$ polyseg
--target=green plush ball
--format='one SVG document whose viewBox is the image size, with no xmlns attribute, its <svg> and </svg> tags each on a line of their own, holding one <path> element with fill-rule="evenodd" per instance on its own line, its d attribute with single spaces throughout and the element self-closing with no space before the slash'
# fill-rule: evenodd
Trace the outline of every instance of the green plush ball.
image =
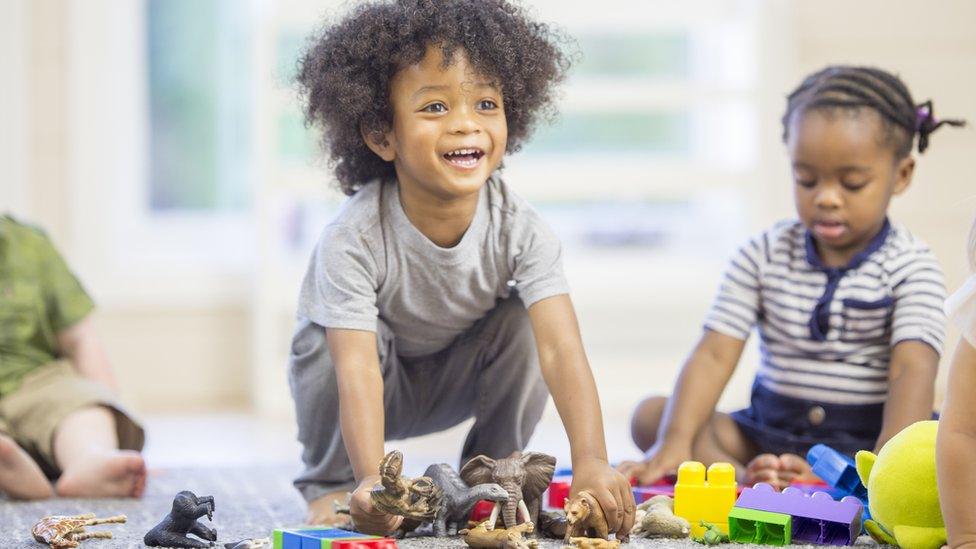
<svg viewBox="0 0 976 549">
<path fill-rule="evenodd" d="M 867 451 L 858 452 L 856 456 L 857 471 L 867 489 L 872 520 L 864 524 L 867 531 L 879 542 L 897 545 L 905 549 L 939 549 L 946 541 L 945 527 L 940 507 L 936 476 L 935 450 L 938 421 L 922 421 L 909 426 L 887 442 L 877 456 Z"/>
</svg>

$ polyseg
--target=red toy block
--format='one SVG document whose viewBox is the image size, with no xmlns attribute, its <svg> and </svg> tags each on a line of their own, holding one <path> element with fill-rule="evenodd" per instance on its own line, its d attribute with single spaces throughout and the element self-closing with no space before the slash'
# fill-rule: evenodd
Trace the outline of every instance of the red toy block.
<svg viewBox="0 0 976 549">
<path fill-rule="evenodd" d="M 469 520 L 476 523 L 479 523 L 489 518 L 494 506 L 494 502 L 487 500 L 482 500 L 476 503 L 469 516 Z"/>
<path fill-rule="evenodd" d="M 550 483 L 548 491 L 548 498 L 547 502 L 549 508 L 558 509 L 563 509 L 565 500 L 569 497 L 571 485 L 571 478 L 561 478 L 559 479 L 555 479 Z"/>
<path fill-rule="evenodd" d="M 395 540 L 388 538 L 378 538 L 376 539 L 354 539 L 333 541 L 331 545 L 332 549 L 397 549 L 397 544 Z"/>
<path fill-rule="evenodd" d="M 669 483 L 659 483 L 649 486 L 636 486 L 631 489 L 637 504 L 641 503 L 657 495 L 663 495 L 671 497 L 674 497 L 674 485 Z"/>
</svg>

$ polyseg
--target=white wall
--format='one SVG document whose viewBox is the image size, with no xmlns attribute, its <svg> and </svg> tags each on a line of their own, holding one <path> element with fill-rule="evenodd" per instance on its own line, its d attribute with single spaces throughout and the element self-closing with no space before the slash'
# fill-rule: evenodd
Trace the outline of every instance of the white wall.
<svg viewBox="0 0 976 549">
<path fill-rule="evenodd" d="M 108 148 L 90 152 L 111 125 L 121 123 L 134 98 L 105 96 L 119 91 L 93 74 L 78 73 L 84 67 L 97 66 L 101 49 L 81 50 L 79 30 L 91 33 L 112 26 L 113 2 L 12 1 L 0 3 L 0 116 L 13 131 L 0 135 L 0 161 L 14 185 L 0 185 L 0 203 L 48 227 L 83 279 L 94 281 L 95 297 L 114 289 L 113 268 L 105 272 L 104 241 L 92 227 L 112 193 L 104 191 L 106 178 L 124 182 L 130 167 L 119 173 Z M 901 72 L 919 100 L 934 97 L 938 115 L 965 117 L 976 123 L 976 38 L 970 24 L 976 20 L 976 4 L 965 0 L 888 2 L 883 0 L 801 2 L 765 1 L 769 22 L 762 30 L 769 50 L 764 57 L 765 96 L 762 174 L 748 199 L 757 206 L 749 227 L 756 230 L 792 213 L 788 170 L 779 140 L 778 115 L 787 92 L 804 74 L 833 62 L 870 63 Z M 252 365 L 250 302 L 247 276 L 231 273 L 224 277 L 176 285 L 195 286 L 197 293 L 143 300 L 155 287 L 147 278 L 117 299 L 103 299 L 98 321 L 126 392 L 140 409 L 171 409 L 184 399 L 199 407 L 245 406 L 252 400 L 251 368 L 282 377 L 285 356 Z M 676 263 L 635 263 L 632 272 L 601 272 L 601 263 L 570 257 L 567 261 L 586 341 L 610 416 L 618 422 L 641 394 L 666 390 L 694 339 L 720 273 Z M 964 239 L 976 211 L 969 159 L 976 144 L 974 130 L 945 130 L 933 135 L 932 149 L 920 158 L 914 189 L 895 203 L 894 216 L 930 242 L 946 268 L 950 288 L 965 277 Z M 723 405 L 728 408 L 743 402 L 756 355 L 750 353 Z M 642 286 L 642 269 L 673 286 Z M 626 300 L 607 290 L 633 286 L 634 292 Z M 67 81 L 89 81 L 90 91 L 74 91 Z M 108 35 L 101 47 L 122 47 Z M 78 55 L 90 56 L 78 66 Z"/>
<path fill-rule="evenodd" d="M 7 209 L 14 212 L 24 212 L 27 207 L 27 181 L 28 177 L 27 142 L 23 137 L 28 129 L 27 85 L 28 71 L 27 57 L 29 38 L 27 0 L 10 0 L 0 4 L 0 73 L 8 79 L 0 88 L 0 120 L 4 121 L 4 130 L 0 132 L 0 166 L 4 166 L 3 182 L 0 186 L 0 209 Z"/>
</svg>

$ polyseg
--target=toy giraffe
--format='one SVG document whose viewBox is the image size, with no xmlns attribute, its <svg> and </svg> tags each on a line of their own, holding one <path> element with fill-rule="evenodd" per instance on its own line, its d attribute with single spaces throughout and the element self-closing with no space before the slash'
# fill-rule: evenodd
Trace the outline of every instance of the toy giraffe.
<svg viewBox="0 0 976 549">
<path fill-rule="evenodd" d="M 126 523 L 126 515 L 120 515 L 102 519 L 95 518 L 95 514 L 84 514 L 75 516 L 52 516 L 44 517 L 33 526 L 31 532 L 36 541 L 47 544 L 54 549 L 74 548 L 78 546 L 80 541 L 93 538 L 112 539 L 112 533 L 107 531 L 91 532 L 85 532 L 83 527 L 101 524 L 112 523 Z"/>
</svg>

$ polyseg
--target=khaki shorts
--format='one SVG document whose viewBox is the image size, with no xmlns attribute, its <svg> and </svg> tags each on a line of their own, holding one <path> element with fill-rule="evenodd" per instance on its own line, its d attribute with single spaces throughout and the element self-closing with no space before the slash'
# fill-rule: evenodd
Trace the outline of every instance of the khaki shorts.
<svg viewBox="0 0 976 549">
<path fill-rule="evenodd" d="M 80 376 L 67 360 L 59 360 L 41 367 L 27 375 L 18 389 L 0 399 L 0 432 L 12 438 L 34 458 L 49 477 L 56 478 L 60 473 L 54 458 L 53 439 L 57 427 L 65 417 L 80 409 L 95 406 L 104 406 L 113 412 L 117 429 L 117 435 L 120 449 L 141 451 L 144 444 L 145 436 L 143 428 L 127 414 L 110 391 L 101 385 Z"/>
</svg>

